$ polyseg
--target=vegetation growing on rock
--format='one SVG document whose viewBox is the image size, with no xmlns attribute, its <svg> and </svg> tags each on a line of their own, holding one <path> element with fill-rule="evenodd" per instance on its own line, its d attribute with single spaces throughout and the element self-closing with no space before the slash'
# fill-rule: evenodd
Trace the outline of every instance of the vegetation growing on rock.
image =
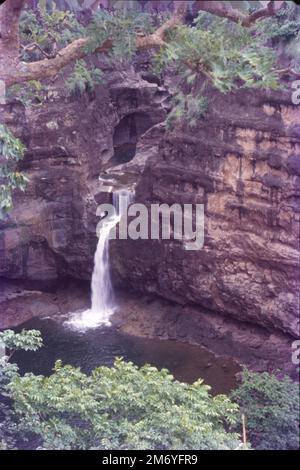
<svg viewBox="0 0 300 470">
<path fill-rule="evenodd" d="M 0 218 L 3 217 L 4 213 L 12 207 L 12 191 L 17 188 L 18 188 L 24 192 L 27 180 L 26 175 L 24 175 L 16 169 L 16 165 L 24 156 L 25 147 L 19 139 L 15 138 L 6 126 L 0 123 Z"/>
</svg>

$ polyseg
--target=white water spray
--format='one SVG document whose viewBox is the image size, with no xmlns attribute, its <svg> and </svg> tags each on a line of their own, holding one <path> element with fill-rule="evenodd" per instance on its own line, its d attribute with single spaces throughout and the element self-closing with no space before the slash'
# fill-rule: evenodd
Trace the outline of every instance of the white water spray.
<svg viewBox="0 0 300 470">
<path fill-rule="evenodd" d="M 113 193 L 113 204 L 115 208 L 115 214 L 111 217 L 103 222 L 100 232 L 97 247 L 94 258 L 94 268 L 92 276 L 91 287 L 92 294 L 91 299 L 91 308 L 78 315 L 69 322 L 75 326 L 87 328 L 95 327 L 101 324 L 110 325 L 109 319 L 117 307 L 115 302 L 113 289 L 111 281 L 110 270 L 109 247 L 109 235 L 111 231 L 118 223 L 125 214 L 127 214 L 127 209 L 129 205 L 133 200 L 133 193 L 127 190 L 121 190 Z"/>
</svg>

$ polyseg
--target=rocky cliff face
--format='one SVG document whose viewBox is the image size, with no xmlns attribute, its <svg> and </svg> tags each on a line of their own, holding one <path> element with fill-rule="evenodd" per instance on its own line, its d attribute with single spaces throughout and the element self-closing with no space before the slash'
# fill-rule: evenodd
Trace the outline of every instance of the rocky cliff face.
<svg viewBox="0 0 300 470">
<path fill-rule="evenodd" d="M 181 242 L 174 240 L 153 241 L 143 240 L 114 242 L 114 252 L 115 272 L 122 281 L 143 292 L 154 293 L 183 304 L 195 304 L 203 309 L 245 322 L 249 322 L 297 336 L 299 332 L 299 286 L 300 264 L 299 246 L 300 202 L 300 108 L 293 106 L 289 94 L 254 92 L 238 92 L 233 95 L 223 96 L 212 94 L 208 114 L 193 131 L 185 129 L 171 133 L 166 131 L 164 126 L 159 125 L 148 131 L 140 141 L 136 161 L 145 153 L 149 157 L 140 177 L 136 192 L 136 199 L 148 205 L 152 203 L 202 203 L 205 207 L 205 241 L 203 249 L 196 251 L 187 251 Z M 127 166 L 134 167 L 135 159 Z"/>
<path fill-rule="evenodd" d="M 90 280 L 96 243 L 95 228 L 98 221 L 95 215 L 97 203 L 111 199 L 109 193 L 100 191 L 99 173 L 102 177 L 116 176 L 122 181 L 136 181 L 136 201 L 145 203 L 149 207 L 151 203 L 202 203 L 205 207 L 205 242 L 202 250 L 186 251 L 181 241 L 173 240 L 121 240 L 111 243 L 114 281 L 126 288 L 164 298 L 185 306 L 182 312 L 196 311 L 207 314 L 203 324 L 215 324 L 214 335 L 222 335 L 222 320 L 232 322 L 240 339 L 240 328 L 263 327 L 266 333 L 260 334 L 260 345 L 269 339 L 268 350 L 287 351 L 289 338 L 298 336 L 299 320 L 299 287 L 300 265 L 299 251 L 300 197 L 300 108 L 293 106 L 288 93 L 240 92 L 226 96 L 210 92 L 208 113 L 194 129 L 179 128 L 174 132 L 167 131 L 164 124 L 169 94 L 150 75 L 144 74 L 144 79 L 132 72 L 125 74 L 110 74 L 109 85 L 79 99 L 63 98 L 59 90 L 48 90 L 45 105 L 27 110 L 17 103 L 8 104 L 4 110 L 7 124 L 25 143 L 28 150 L 22 166 L 31 180 L 25 194 L 16 194 L 15 207 L 6 221 L 0 221 L 0 276 L 4 279 L 28 281 L 31 287 L 59 281 L 63 278 Z M 201 315 L 195 324 L 201 329 Z M 1 307 L 4 316 L 7 303 Z M 227 336 L 232 329 L 229 325 L 226 331 Z"/>
<path fill-rule="evenodd" d="M 134 149 L 138 137 L 149 128 L 166 117 L 161 102 L 161 91 L 157 85 L 149 83 L 128 72 L 125 78 L 119 74 L 110 74 L 110 87 L 98 88 L 94 95 L 85 95 L 76 99 L 65 98 L 63 89 L 48 90 L 44 105 L 29 108 L 25 111 L 21 103 L 10 103 L 4 109 L 5 120 L 15 134 L 20 137 L 27 147 L 27 151 L 21 167 L 30 180 L 25 193 L 15 194 L 14 207 L 5 221 L 0 221 L 0 277 L 8 279 L 21 279 L 30 282 L 31 287 L 43 283 L 55 282 L 63 277 L 89 280 L 92 272 L 94 254 L 97 241 L 95 228 L 98 221 L 96 217 L 97 195 L 100 186 L 99 177 L 105 170 L 105 166 L 117 165 L 122 153 L 122 148 L 128 144 Z"/>
</svg>

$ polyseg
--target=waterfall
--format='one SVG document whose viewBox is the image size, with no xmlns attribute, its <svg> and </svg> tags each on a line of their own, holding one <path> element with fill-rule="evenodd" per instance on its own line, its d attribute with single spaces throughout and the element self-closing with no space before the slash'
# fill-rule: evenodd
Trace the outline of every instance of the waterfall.
<svg viewBox="0 0 300 470">
<path fill-rule="evenodd" d="M 114 303 L 113 292 L 110 274 L 109 251 L 109 235 L 112 228 L 117 225 L 120 219 L 119 215 L 115 214 L 113 217 L 104 223 L 100 232 L 99 238 L 94 258 L 94 267 L 92 276 L 91 287 L 92 296 L 91 299 L 91 308 L 86 317 L 86 321 L 91 323 L 91 326 L 100 323 L 109 323 L 109 318 L 113 312 L 115 307 Z"/>
<path fill-rule="evenodd" d="M 127 214 L 127 209 L 129 205 L 133 200 L 134 193 L 128 190 L 123 189 L 113 193 L 113 203 L 115 212 L 113 216 L 103 221 L 100 231 L 99 238 L 94 258 L 94 266 L 91 284 L 91 308 L 80 314 L 80 317 L 73 318 L 69 323 L 75 324 L 79 326 L 87 328 L 91 327 L 95 327 L 101 324 L 110 325 L 109 319 L 117 307 L 114 299 L 114 295 L 110 273 L 109 244 L 109 235 L 111 231 L 119 222 L 124 215 Z"/>
<path fill-rule="evenodd" d="M 117 191 L 113 193 L 113 204 L 115 208 L 116 212 L 116 214 L 120 216 L 121 217 L 125 214 L 127 213 L 128 206 L 133 202 L 134 198 L 134 192 L 129 190 L 122 189 Z"/>
</svg>

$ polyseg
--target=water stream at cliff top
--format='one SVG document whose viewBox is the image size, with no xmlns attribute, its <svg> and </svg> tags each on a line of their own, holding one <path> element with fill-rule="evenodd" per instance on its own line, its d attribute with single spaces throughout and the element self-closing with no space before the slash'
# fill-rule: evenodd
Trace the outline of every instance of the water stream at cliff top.
<svg viewBox="0 0 300 470">
<path fill-rule="evenodd" d="M 79 314 L 74 315 L 68 323 L 76 327 L 87 328 L 96 327 L 101 324 L 110 325 L 109 320 L 117 306 L 115 302 L 110 273 L 110 266 L 109 243 L 111 230 L 118 224 L 123 216 L 127 216 L 127 210 L 129 205 L 133 200 L 133 192 L 123 189 L 113 193 L 113 205 L 115 209 L 115 213 L 111 216 L 103 219 L 101 228 L 99 234 L 99 238 L 94 258 L 94 266 L 91 284 L 91 308 Z"/>
</svg>

